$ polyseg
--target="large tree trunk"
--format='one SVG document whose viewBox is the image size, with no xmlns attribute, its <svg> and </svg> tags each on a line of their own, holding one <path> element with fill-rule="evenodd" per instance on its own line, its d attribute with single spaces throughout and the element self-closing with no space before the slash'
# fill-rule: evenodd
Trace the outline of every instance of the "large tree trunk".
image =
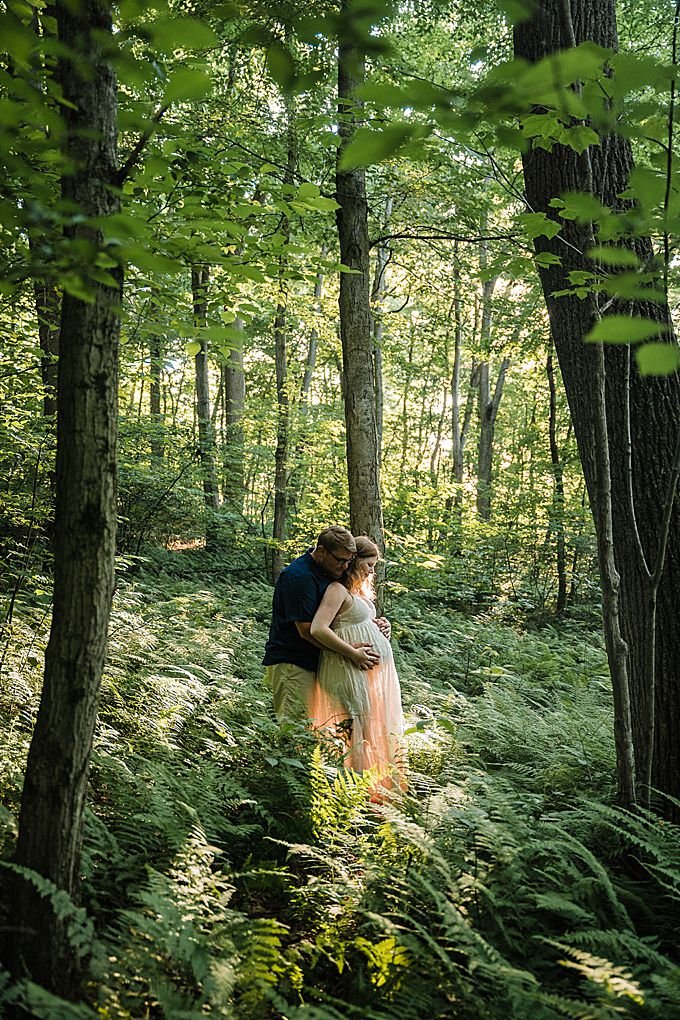
<svg viewBox="0 0 680 1020">
<path fill-rule="evenodd" d="M 339 163 L 336 175 L 337 217 L 341 262 L 357 272 L 340 274 L 339 305 L 341 330 L 350 512 L 350 529 L 356 534 L 367 534 L 383 549 L 383 523 L 379 479 L 379 463 L 374 354 L 370 301 L 368 214 L 364 170 L 342 170 Z M 341 142 L 338 152 L 339 161 L 353 136 L 358 122 L 355 90 L 363 82 L 365 74 L 364 58 L 353 43 L 348 0 L 343 0 L 341 22 L 346 31 L 339 39 L 338 66 L 339 133 Z"/>
<path fill-rule="evenodd" d="M 634 371 L 627 386 L 629 349 L 609 346 L 606 352 L 606 399 L 611 471 L 615 558 L 620 578 L 620 602 L 623 636 L 627 642 L 635 755 L 638 766 L 647 759 L 647 697 L 650 687 L 646 679 L 644 630 L 648 606 L 647 579 L 634 542 L 636 522 L 647 560 L 652 563 L 660 535 L 664 502 L 670 477 L 674 443 L 680 427 L 680 378 L 643 378 Z M 536 249 L 557 254 L 562 263 L 539 270 L 590 499 L 593 506 L 596 498 L 595 427 L 597 400 L 595 389 L 597 351 L 581 339 L 593 324 L 593 302 L 569 296 L 556 299 L 552 293 L 569 286 L 565 274 L 572 269 L 593 269 L 580 253 L 589 245 L 589 226 L 567 221 L 562 225 L 561 238 L 536 240 Z M 658 595 L 656 683 L 656 728 L 653 745 L 652 784 L 664 792 L 680 798 L 680 745 L 676 737 L 680 716 L 680 639 L 674 581 L 680 569 L 680 516 L 673 512 L 667 560 Z M 531 208 L 558 219 L 549 202 L 567 191 L 585 190 L 583 160 L 571 150 L 555 144 L 551 153 L 537 148 L 524 154 L 526 192 Z M 623 206 L 618 196 L 627 186 L 632 164 L 630 144 L 620 136 L 608 135 L 591 149 L 593 190 L 611 209 Z M 542 0 L 533 18 L 515 27 L 516 55 L 534 61 L 567 44 L 559 0 Z M 596 5 L 586 0 L 570 0 L 576 43 L 589 39 L 615 49 L 617 41 L 614 1 L 602 0 Z M 620 309 L 667 323 L 666 306 L 637 301 Z M 634 245 L 643 262 L 650 263 L 651 241 L 637 238 Z M 627 452 L 629 434 L 634 439 L 630 461 Z M 634 518 L 630 509 L 631 465 Z"/>
<path fill-rule="evenodd" d="M 45 660 L 44 688 L 27 763 L 15 863 L 45 878 L 77 901 L 84 806 L 113 587 L 116 513 L 117 365 L 121 290 L 90 281 L 91 302 L 65 294 L 62 305 L 57 418 L 56 505 L 54 544 L 54 614 Z M 109 4 L 86 0 L 78 6 L 65 2 L 57 4 L 60 43 L 68 48 L 58 67 L 66 105 L 61 110 L 67 126 L 67 155 L 75 170 L 61 182 L 64 200 L 90 220 L 118 212 L 119 202 L 115 188 L 117 103 L 115 74 L 103 54 L 112 50 Z M 48 897 L 40 895 L 30 880 L 16 879 L 10 913 L 12 945 L 8 955 L 14 971 L 66 997 L 77 996 L 81 960 L 69 944 L 64 910 L 58 920 Z M 84 223 L 68 229 L 68 236 L 95 253 L 102 243 L 101 234 Z M 87 279 L 88 266 L 78 265 L 77 270 Z"/>
<path fill-rule="evenodd" d="M 219 500 L 215 459 L 215 448 L 210 403 L 208 350 L 208 341 L 204 338 L 200 342 L 200 350 L 195 354 L 196 408 L 198 428 L 198 446 L 201 465 L 206 516 L 206 548 L 215 548 L 219 541 L 217 515 Z M 205 326 L 207 322 L 207 291 L 209 280 L 209 267 L 205 265 L 192 266 L 191 275 L 194 321 L 194 326 Z"/>
</svg>

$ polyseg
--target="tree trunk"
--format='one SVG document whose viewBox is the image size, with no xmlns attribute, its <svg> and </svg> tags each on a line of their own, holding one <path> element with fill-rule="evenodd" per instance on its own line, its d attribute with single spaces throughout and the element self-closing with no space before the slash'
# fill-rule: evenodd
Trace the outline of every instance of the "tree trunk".
<svg viewBox="0 0 680 1020">
<path fill-rule="evenodd" d="M 677 375 L 661 378 L 641 378 L 635 371 L 628 386 L 628 349 L 610 345 L 606 351 L 606 402 L 612 481 L 613 539 L 616 565 L 620 575 L 621 630 L 629 649 L 628 662 L 635 757 L 638 768 L 652 752 L 652 784 L 663 792 L 680 798 L 680 745 L 676 738 L 680 717 L 680 632 L 678 628 L 674 579 L 680 569 L 680 516 L 677 510 L 672 514 L 666 565 L 658 590 L 657 651 L 655 675 L 655 707 L 657 722 L 652 749 L 647 747 L 650 685 L 645 668 L 645 623 L 648 613 L 648 580 L 633 540 L 637 526 L 647 561 L 652 562 L 661 530 L 663 509 L 671 473 L 674 444 L 680 425 L 680 380 Z M 567 286 L 566 271 L 593 268 L 580 254 L 588 244 L 588 227 L 567 221 L 560 232 L 570 249 L 558 240 L 536 239 L 537 250 L 552 252 L 570 263 L 541 269 L 541 278 L 591 504 L 595 502 L 594 430 L 596 398 L 593 389 L 595 349 L 581 340 L 592 324 L 592 303 L 571 296 L 555 299 L 552 293 Z M 526 191 L 531 208 L 557 219 L 549 200 L 566 192 L 584 189 L 583 163 L 572 150 L 556 145 L 551 153 L 536 149 L 524 155 Z M 609 134 L 591 152 L 594 193 L 610 208 L 621 208 L 625 203 L 617 196 L 626 189 L 633 163 L 628 140 Z M 516 27 L 516 53 L 533 61 L 565 44 L 558 3 L 542 1 L 533 19 Z M 571 11 L 577 43 L 589 38 L 605 47 L 617 48 L 614 2 L 607 0 L 592 6 L 585 0 L 572 0 Z M 667 323 L 667 308 L 662 304 L 638 301 L 617 309 Z M 652 251 L 649 239 L 639 238 L 631 242 L 643 263 L 650 263 Z M 628 455 L 628 435 L 636 437 L 630 459 Z"/>
<path fill-rule="evenodd" d="M 374 351 L 374 364 L 376 395 L 376 420 L 378 463 L 379 469 L 382 461 L 382 443 L 384 412 L 384 394 L 382 360 L 382 347 L 384 331 L 383 304 L 387 290 L 386 276 L 390 253 L 389 244 L 383 243 L 378 246 L 376 254 L 375 271 L 371 295 Z M 387 233 L 393 210 L 393 198 L 389 195 L 385 201 L 385 209 L 383 223 L 383 233 Z"/>
<path fill-rule="evenodd" d="M 399 485 L 408 488 L 407 470 L 408 462 L 409 443 L 412 438 L 410 434 L 409 398 L 413 376 L 414 344 L 414 333 L 412 324 L 410 335 L 404 378 L 401 413 L 401 451 L 399 475 Z"/>
<path fill-rule="evenodd" d="M 242 515 L 244 500 L 244 437 L 243 418 L 245 406 L 245 379 L 243 342 L 230 349 L 228 363 L 223 366 L 222 375 L 225 415 L 225 427 L 223 461 L 223 499 L 228 511 L 238 515 Z M 243 320 L 237 318 L 234 322 L 234 327 L 242 332 L 244 328 Z"/>
<path fill-rule="evenodd" d="M 380 490 L 374 351 L 370 305 L 368 214 L 364 170 L 341 170 L 342 156 L 355 132 L 360 111 L 355 95 L 356 88 L 365 80 L 365 59 L 353 42 L 349 0 L 343 0 L 340 19 L 342 27 L 338 53 L 338 117 L 340 142 L 336 178 L 338 209 L 336 213 L 342 263 L 357 273 L 340 273 L 339 302 L 342 347 L 350 516 L 350 527 L 353 533 L 369 535 L 383 550 L 383 523 Z"/>
<path fill-rule="evenodd" d="M 477 475 L 477 514 L 482 521 L 489 521 L 491 514 L 491 493 L 495 423 L 509 360 L 504 358 L 499 372 L 493 397 L 490 388 L 490 344 L 493 312 L 492 301 L 498 276 L 482 280 L 480 336 L 482 359 L 478 367 L 479 429 Z M 484 274 L 487 268 L 488 257 L 487 242 L 482 239 L 479 250 L 479 261 L 480 273 Z M 480 231 L 481 235 L 486 234 L 488 225 L 488 214 L 485 210 L 481 218 Z"/>
<path fill-rule="evenodd" d="M 56 402 L 60 329 L 60 296 L 52 280 L 48 278 L 41 278 L 34 281 L 34 293 L 38 324 L 38 332 L 41 355 L 41 374 L 43 386 L 43 413 L 48 419 L 56 414 Z"/>
<path fill-rule="evenodd" d="M 563 471 L 557 439 L 557 404 L 552 352 L 547 357 L 546 370 L 549 387 L 549 441 L 554 484 L 552 519 L 552 529 L 556 539 L 556 564 L 558 579 L 558 588 L 555 606 L 555 615 L 560 616 L 566 608 L 567 596 L 566 551 L 564 521 L 564 492 Z"/>
<path fill-rule="evenodd" d="M 214 438 L 211 417 L 209 381 L 208 340 L 204 338 L 200 342 L 200 349 L 195 356 L 196 398 L 196 412 L 198 432 L 198 447 L 201 465 L 206 516 L 206 548 L 213 549 L 219 544 L 217 514 L 219 505 Z M 209 281 L 209 267 L 205 265 L 192 266 L 191 278 L 194 319 L 194 326 L 205 326 L 207 322 L 207 289 Z"/>
<path fill-rule="evenodd" d="M 463 503 L 464 455 L 473 409 L 474 391 L 478 384 L 478 366 L 473 359 L 464 409 L 461 408 L 461 387 L 460 383 L 463 359 L 463 332 L 461 280 L 457 244 L 454 249 L 454 298 L 453 302 L 454 324 L 454 356 L 450 383 L 451 401 L 452 472 L 453 494 L 447 501 L 447 509 L 453 509 L 453 541 L 452 552 L 460 551 Z"/>
<path fill-rule="evenodd" d="M 287 293 L 285 275 L 288 257 L 286 248 L 290 241 L 291 227 L 289 216 L 283 215 L 279 233 L 285 238 L 279 265 L 279 296 L 274 325 L 275 364 L 277 403 L 277 442 L 275 456 L 273 545 L 271 579 L 275 583 L 285 564 L 285 545 L 288 527 L 288 505 L 289 501 L 288 484 L 290 437 L 290 402 L 288 386 L 287 325 Z M 292 97 L 288 94 L 285 98 L 287 153 L 285 181 L 289 186 L 294 183 L 297 162 L 297 145 L 295 125 L 295 112 Z"/>
<path fill-rule="evenodd" d="M 274 517 L 272 535 L 274 545 L 272 557 L 272 582 L 276 581 L 285 564 L 285 554 L 283 545 L 286 539 L 287 525 L 288 494 L 287 483 L 290 415 L 287 382 L 287 358 L 286 307 L 282 294 L 277 308 L 274 326 L 275 360 L 277 403 L 277 440 L 275 454 L 274 493 Z"/>
<path fill-rule="evenodd" d="M 510 358 L 504 357 L 499 368 L 493 395 L 490 391 L 490 364 L 487 360 L 477 366 L 478 379 L 480 429 L 478 449 L 477 480 L 477 512 L 480 519 L 486 521 L 491 519 L 491 503 L 493 460 L 493 449 L 496 421 Z"/>
<path fill-rule="evenodd" d="M 162 461 L 164 454 L 164 422 L 161 407 L 161 376 L 163 360 L 162 340 L 160 336 L 155 334 L 150 337 L 149 345 L 150 367 L 150 390 L 149 394 L 151 425 L 151 455 L 153 460 L 157 462 Z"/>
<path fill-rule="evenodd" d="M 304 417 L 308 407 L 309 395 L 317 358 L 319 334 L 315 324 L 310 331 L 309 340 L 302 383 L 301 382 L 300 399 Z M 317 317 L 322 316 L 322 303 L 324 276 L 320 271 L 316 279 L 313 304 L 314 312 Z M 323 258 L 327 253 L 325 247 L 321 253 Z"/>
<path fill-rule="evenodd" d="M 88 281 L 92 301 L 83 301 L 65 293 L 62 303 L 57 415 L 56 505 L 54 543 L 54 612 L 45 661 L 44 685 L 26 770 L 16 853 L 16 865 L 36 873 L 77 902 L 79 881 L 83 816 L 113 587 L 116 515 L 117 367 L 121 288 Z M 61 110 L 67 129 L 65 147 L 74 172 L 62 179 L 62 195 L 68 206 L 79 209 L 85 222 L 68 228 L 66 236 L 94 254 L 102 245 L 102 236 L 86 222 L 119 212 L 119 201 L 115 187 L 117 117 L 116 78 L 103 53 L 112 51 L 110 10 L 107 4 L 86 0 L 78 6 L 61 1 L 57 6 L 59 38 L 68 55 L 61 58 L 58 71 L 66 104 Z M 77 997 L 83 958 L 70 945 L 65 910 L 56 918 L 49 896 L 40 895 L 31 881 L 18 877 L 12 890 L 10 963 L 13 971 L 65 997 Z M 88 265 L 77 265 L 77 270 L 87 281 Z"/>
<path fill-rule="evenodd" d="M 312 437 L 309 424 L 309 398 L 313 376 L 316 368 L 319 334 L 315 323 L 310 331 L 299 397 L 299 431 L 294 453 L 292 466 L 288 478 L 289 503 L 292 513 L 297 513 L 305 487 L 306 475 L 306 454 L 311 448 Z M 322 314 L 322 302 L 324 275 L 318 272 L 314 290 L 313 309 L 317 322 Z M 328 253 L 324 246 L 321 253 L 323 258 Z"/>
</svg>

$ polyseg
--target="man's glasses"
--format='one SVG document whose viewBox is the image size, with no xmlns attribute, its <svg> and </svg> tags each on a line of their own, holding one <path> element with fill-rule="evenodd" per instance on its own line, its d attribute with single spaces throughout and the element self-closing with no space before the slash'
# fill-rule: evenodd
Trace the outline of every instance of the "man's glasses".
<svg viewBox="0 0 680 1020">
<path fill-rule="evenodd" d="M 327 549 L 325 550 L 339 565 L 347 566 L 354 560 L 355 556 L 353 555 L 348 558 L 340 557 L 334 553 Z"/>
</svg>

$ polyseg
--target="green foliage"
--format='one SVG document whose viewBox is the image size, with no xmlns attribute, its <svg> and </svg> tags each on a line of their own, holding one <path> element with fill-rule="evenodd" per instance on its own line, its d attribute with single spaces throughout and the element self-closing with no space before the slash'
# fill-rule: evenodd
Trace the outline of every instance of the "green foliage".
<svg viewBox="0 0 680 1020">
<path fill-rule="evenodd" d="M 39 990 L 0 985 L 5 1002 L 28 995 L 35 1015 L 75 1020 L 97 1011 L 111 1020 L 132 1020 L 146 1012 L 176 1020 L 209 1015 L 257 1020 L 261 1017 L 496 1020 L 569 1017 L 672 1016 L 680 1004 L 675 958 L 680 872 L 679 830 L 650 814 L 629 815 L 607 803 L 612 780 L 611 705 L 603 648 L 581 627 L 521 631 L 493 617 L 470 619 L 414 594 L 391 597 L 395 647 L 409 729 L 410 791 L 394 803 L 372 806 L 367 797 L 368 778 L 347 773 L 301 726 L 282 731 L 273 721 L 259 666 L 272 589 L 255 581 L 231 584 L 206 571 L 210 560 L 177 552 L 156 554 L 144 573 L 119 581 L 93 766 L 83 861 L 83 907 L 96 932 L 87 1005 L 56 1004 Z M 2 851 L 11 854 L 22 764 L 39 678 L 37 662 L 1 706 Z M 38 652 L 46 638 L 44 621 L 24 607 L 9 663 L 15 673 L 28 645 Z"/>
</svg>

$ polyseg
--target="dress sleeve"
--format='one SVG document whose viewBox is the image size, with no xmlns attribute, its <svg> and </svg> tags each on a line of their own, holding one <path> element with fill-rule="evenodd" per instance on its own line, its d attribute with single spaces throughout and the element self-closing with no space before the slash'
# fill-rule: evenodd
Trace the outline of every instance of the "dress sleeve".
<svg viewBox="0 0 680 1020">
<path fill-rule="evenodd" d="M 319 602 L 319 595 L 312 578 L 298 577 L 286 577 L 281 590 L 283 615 L 286 623 L 303 622 L 311 622 L 316 612 Z"/>
</svg>

